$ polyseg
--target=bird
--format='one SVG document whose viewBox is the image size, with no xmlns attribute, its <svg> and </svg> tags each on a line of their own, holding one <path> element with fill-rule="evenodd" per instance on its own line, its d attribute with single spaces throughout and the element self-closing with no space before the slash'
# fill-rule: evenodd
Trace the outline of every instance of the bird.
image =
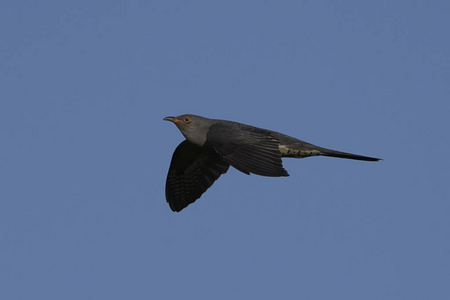
<svg viewBox="0 0 450 300">
<path fill-rule="evenodd" d="M 230 166 L 248 175 L 253 174 L 264 176 L 276 177 L 289 176 L 282 164 L 282 157 L 303 158 L 313 156 L 325 156 L 366 161 L 378 161 L 382 159 L 332 150 L 314 145 L 287 135 L 274 131 L 227 120 L 213 119 L 191 114 L 185 114 L 175 117 L 169 116 L 162 119 L 174 123 L 186 139 L 180 143 L 175 150 L 172 157 L 166 181 L 165 193 L 166 199 L 172 211 L 179 212 L 190 204 L 196 201 L 221 175 L 226 173 Z"/>
</svg>

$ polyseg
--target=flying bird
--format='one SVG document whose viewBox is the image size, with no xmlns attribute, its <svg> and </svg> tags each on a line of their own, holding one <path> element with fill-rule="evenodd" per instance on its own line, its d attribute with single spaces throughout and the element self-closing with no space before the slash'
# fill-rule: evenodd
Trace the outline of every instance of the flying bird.
<svg viewBox="0 0 450 300">
<path fill-rule="evenodd" d="M 227 120 L 212 119 L 190 114 L 185 114 L 177 117 L 167 117 L 163 119 L 173 122 L 183 134 L 186 139 L 178 145 L 173 154 L 167 177 L 165 193 L 167 202 L 172 210 L 178 212 L 197 200 L 222 174 L 226 173 L 230 165 L 242 172 L 249 175 L 251 173 L 263 176 L 270 176 L 274 177 L 289 176 L 288 172 L 283 168 L 282 157 L 302 158 L 312 156 L 326 156 L 367 161 L 377 161 L 381 159 L 326 149 L 277 132 Z"/>
</svg>

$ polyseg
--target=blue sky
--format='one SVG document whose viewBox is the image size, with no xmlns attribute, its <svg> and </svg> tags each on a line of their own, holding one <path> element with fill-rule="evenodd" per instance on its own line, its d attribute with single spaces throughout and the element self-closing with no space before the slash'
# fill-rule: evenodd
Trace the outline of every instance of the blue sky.
<svg viewBox="0 0 450 300">
<path fill-rule="evenodd" d="M 450 42 L 448 36 L 450 5 L 447 1 L 3 1 L 0 5 L 0 286 L 0 299 L 450 299 L 450 190 L 449 186 Z M 162 120 L 166 116 L 187 113 L 232 120 L 282 132 L 324 147 L 385 159 L 376 163 L 320 157 L 283 160 L 290 178 L 268 178 L 229 170 L 198 201 L 179 213 L 172 213 L 164 198 L 165 179 L 172 154 L 183 138 L 174 125 Z"/>
</svg>

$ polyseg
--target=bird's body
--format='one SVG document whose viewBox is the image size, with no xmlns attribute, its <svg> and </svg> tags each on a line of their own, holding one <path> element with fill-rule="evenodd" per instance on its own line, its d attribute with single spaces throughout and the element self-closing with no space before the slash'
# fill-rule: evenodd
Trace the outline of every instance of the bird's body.
<svg viewBox="0 0 450 300">
<path fill-rule="evenodd" d="M 189 114 L 176 117 L 167 117 L 163 120 L 172 121 L 180 130 L 187 139 L 177 147 L 174 153 L 169 170 L 166 186 L 166 198 L 172 210 L 179 211 L 200 197 L 213 183 L 220 175 L 226 173 L 230 165 L 243 173 L 277 177 L 289 175 L 282 165 L 282 157 L 301 158 L 318 155 L 377 162 L 378 158 L 364 156 L 323 148 L 277 132 L 231 121 L 211 119 Z"/>
</svg>

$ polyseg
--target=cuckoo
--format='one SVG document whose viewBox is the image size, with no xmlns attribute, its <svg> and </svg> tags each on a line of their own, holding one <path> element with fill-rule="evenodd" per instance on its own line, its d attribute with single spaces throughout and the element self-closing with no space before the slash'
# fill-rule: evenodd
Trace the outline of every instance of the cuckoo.
<svg viewBox="0 0 450 300">
<path fill-rule="evenodd" d="M 249 175 L 251 173 L 263 176 L 270 176 L 274 177 L 289 176 L 288 172 L 283 168 L 282 157 L 302 158 L 312 156 L 325 156 L 367 161 L 377 161 L 381 159 L 326 149 L 277 132 L 231 121 L 212 119 L 190 114 L 186 114 L 175 117 L 167 117 L 163 119 L 173 122 L 183 134 L 186 139 L 178 145 L 173 154 L 166 181 L 166 199 L 172 210 L 178 212 L 198 199 L 222 174 L 226 173 L 230 165 L 242 172 Z"/>
</svg>

